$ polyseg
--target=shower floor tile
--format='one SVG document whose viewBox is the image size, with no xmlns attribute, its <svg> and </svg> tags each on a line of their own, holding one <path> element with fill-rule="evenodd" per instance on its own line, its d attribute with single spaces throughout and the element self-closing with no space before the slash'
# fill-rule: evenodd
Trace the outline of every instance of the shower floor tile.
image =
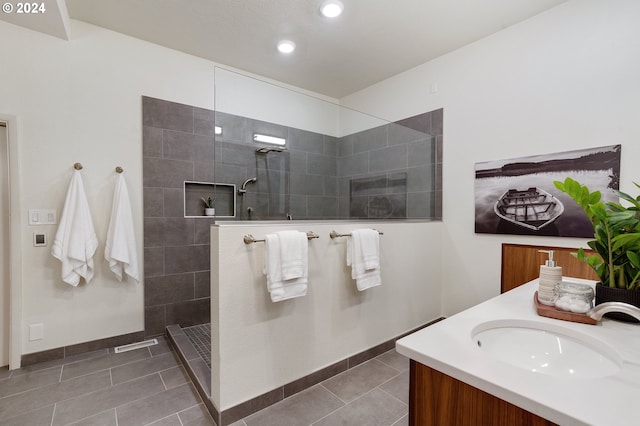
<svg viewBox="0 0 640 426">
<path fill-rule="evenodd" d="M 210 370 L 211 366 L 211 324 L 203 324 L 184 328 L 183 330 L 193 345 L 200 356 L 205 362 Z"/>
</svg>

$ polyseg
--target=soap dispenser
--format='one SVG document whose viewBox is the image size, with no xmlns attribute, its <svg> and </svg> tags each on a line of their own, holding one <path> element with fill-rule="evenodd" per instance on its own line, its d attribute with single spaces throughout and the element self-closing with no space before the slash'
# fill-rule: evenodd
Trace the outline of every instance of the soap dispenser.
<svg viewBox="0 0 640 426">
<path fill-rule="evenodd" d="M 548 254 L 548 258 L 545 263 L 546 264 L 540 266 L 538 297 L 538 301 L 543 304 L 551 306 L 554 306 L 555 302 L 554 288 L 556 284 L 562 281 L 562 267 L 557 266 L 554 256 L 554 250 L 539 250 L 539 252 L 543 252 Z"/>
</svg>

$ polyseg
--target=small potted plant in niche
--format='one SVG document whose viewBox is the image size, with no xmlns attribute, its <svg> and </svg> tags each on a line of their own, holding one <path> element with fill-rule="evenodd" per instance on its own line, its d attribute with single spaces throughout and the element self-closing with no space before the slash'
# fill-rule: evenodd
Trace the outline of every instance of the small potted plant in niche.
<svg viewBox="0 0 640 426">
<path fill-rule="evenodd" d="M 554 185 L 561 191 L 570 196 L 586 213 L 594 228 L 594 239 L 586 244 L 599 255 L 586 255 L 582 247 L 575 255 L 579 260 L 583 261 L 593 268 L 600 280 L 596 287 L 596 304 L 612 301 L 626 302 L 640 307 L 640 196 L 635 198 L 621 191 L 613 190 L 617 197 L 627 202 L 627 206 L 614 202 L 602 203 L 600 191 L 591 192 L 587 187 L 570 178 L 566 178 L 564 182 L 555 181 Z M 630 316 L 622 313 L 610 313 L 606 315 L 615 319 L 632 322 L 639 322 Z M 639 184 L 633 183 L 636 187 L 640 188 Z"/>
<path fill-rule="evenodd" d="M 215 198 L 213 198 L 209 196 L 210 197 L 201 197 L 201 199 L 205 207 L 204 212 L 206 216 L 213 216 L 215 215 L 215 211 L 214 204 Z"/>
</svg>

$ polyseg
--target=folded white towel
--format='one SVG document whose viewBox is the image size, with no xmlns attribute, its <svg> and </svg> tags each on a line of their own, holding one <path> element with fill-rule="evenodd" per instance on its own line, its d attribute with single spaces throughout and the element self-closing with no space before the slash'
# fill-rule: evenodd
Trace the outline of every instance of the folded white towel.
<svg viewBox="0 0 640 426">
<path fill-rule="evenodd" d="M 137 254 L 137 247 L 135 237 L 135 232 L 129 196 L 124 176 L 122 174 L 118 174 L 114 195 L 110 219 L 105 246 L 105 259 L 108 261 L 110 270 L 115 274 L 119 281 L 122 281 L 123 271 L 137 282 L 139 282 L 139 272 Z"/>
<path fill-rule="evenodd" d="M 363 229 L 351 231 L 351 237 L 347 242 L 347 265 L 352 267 L 352 278 L 356 280 L 356 285 L 359 291 L 362 291 L 382 284 L 381 280 L 379 256 L 379 245 L 378 232 L 374 230 Z M 364 254 L 366 251 L 369 262 L 368 268 Z M 372 232 L 376 234 L 374 238 Z"/>
<path fill-rule="evenodd" d="M 277 233 L 280 245 L 280 255 L 282 279 L 285 280 L 302 277 L 307 269 L 308 247 L 308 241 L 306 233 L 294 230 L 282 231 Z"/>
<path fill-rule="evenodd" d="M 89 284 L 94 275 L 94 263 L 93 259 L 98 243 L 83 185 L 81 174 L 80 170 L 74 170 L 67 193 L 58 228 L 52 246 L 52 255 L 62 262 L 62 277 L 63 281 L 73 286 L 78 286 L 81 277 Z"/>
<path fill-rule="evenodd" d="M 272 301 L 276 302 L 306 295 L 307 291 L 308 273 L 307 262 L 304 263 L 302 276 L 288 280 L 282 279 L 281 245 L 281 241 L 278 234 L 267 234 L 265 237 L 265 257 L 264 272 L 267 278 L 267 287 Z"/>
</svg>

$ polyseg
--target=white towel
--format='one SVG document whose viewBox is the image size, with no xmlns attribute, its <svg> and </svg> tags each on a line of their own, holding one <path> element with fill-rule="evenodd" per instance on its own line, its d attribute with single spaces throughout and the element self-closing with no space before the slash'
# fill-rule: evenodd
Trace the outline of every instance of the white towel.
<svg viewBox="0 0 640 426">
<path fill-rule="evenodd" d="M 265 237 L 265 257 L 264 272 L 267 278 L 267 287 L 272 301 L 276 302 L 306 295 L 307 291 L 308 275 L 308 264 L 305 260 L 303 267 L 302 276 L 287 280 L 282 279 L 281 244 L 280 238 L 278 234 L 267 234 Z M 309 248 L 305 244 L 305 254 L 304 259 L 307 260 L 306 252 Z"/>
<path fill-rule="evenodd" d="M 105 246 L 105 252 L 104 257 L 108 261 L 110 270 L 115 274 L 119 281 L 122 281 L 123 272 L 139 283 L 139 272 L 137 254 L 137 248 L 129 195 L 124 176 L 120 173 L 117 178 L 110 219 Z"/>
<path fill-rule="evenodd" d="M 359 291 L 362 291 L 382 284 L 381 280 L 379 256 L 379 240 L 377 231 L 368 229 L 357 230 L 351 231 L 351 237 L 347 243 L 347 265 L 352 267 L 352 278 L 356 280 L 356 285 Z M 365 253 L 367 253 L 368 263 L 368 267 L 365 259 Z"/>
<path fill-rule="evenodd" d="M 98 246 L 98 242 L 92 221 L 84 189 L 80 170 L 74 170 L 67 194 L 56 235 L 52 245 L 52 255 L 62 262 L 62 277 L 63 281 L 73 286 L 77 286 L 82 277 L 86 283 L 90 282 L 94 274 L 94 265 L 93 256 Z"/>
<path fill-rule="evenodd" d="M 302 277 L 307 266 L 308 250 L 308 241 L 306 233 L 294 230 L 282 231 L 277 233 L 280 245 L 280 255 L 282 279 L 287 280 Z"/>
</svg>

